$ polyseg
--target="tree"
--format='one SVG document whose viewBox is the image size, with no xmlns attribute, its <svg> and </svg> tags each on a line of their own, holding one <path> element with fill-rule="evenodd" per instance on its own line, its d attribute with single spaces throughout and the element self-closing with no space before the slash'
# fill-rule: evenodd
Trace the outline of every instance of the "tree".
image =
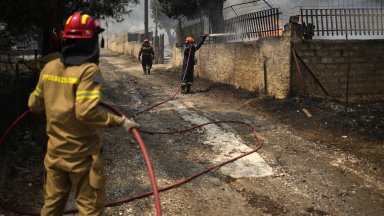
<svg viewBox="0 0 384 216">
<path fill-rule="evenodd" d="M 163 29 L 166 31 L 168 39 L 168 42 L 171 47 L 174 42 L 175 42 L 175 39 L 171 32 L 172 28 L 176 25 L 176 22 L 165 15 L 161 9 L 158 0 L 151 0 L 151 18 L 155 20 L 155 24 L 157 22 L 159 28 Z"/>
<path fill-rule="evenodd" d="M 162 7 L 163 12 L 169 17 L 175 19 L 183 16 L 190 19 L 196 18 L 205 15 L 209 18 L 213 33 L 220 33 L 224 31 L 224 20 L 222 11 L 223 9 L 223 3 L 227 0 L 185 0 L 181 1 L 177 0 L 159 0 Z"/>
<path fill-rule="evenodd" d="M 58 0 L 2 0 L 0 3 L 0 8 L 8 8 L 0 13 L 0 23 L 5 23 L 8 31 L 12 34 L 17 35 L 27 33 L 34 29 L 43 29 L 43 50 L 46 48 L 50 33 L 54 27 L 62 28 L 65 20 L 71 14 L 76 11 L 82 11 L 89 14 L 93 17 L 97 19 L 104 17 L 110 17 L 117 21 L 122 21 L 124 16 L 125 15 L 131 13 L 130 6 L 133 6 L 139 2 L 139 0 Z"/>
</svg>

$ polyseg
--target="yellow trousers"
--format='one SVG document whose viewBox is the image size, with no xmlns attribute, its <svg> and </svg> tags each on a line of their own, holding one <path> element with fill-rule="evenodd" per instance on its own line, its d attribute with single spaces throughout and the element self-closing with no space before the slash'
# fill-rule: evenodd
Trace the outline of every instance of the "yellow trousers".
<svg viewBox="0 0 384 216">
<path fill-rule="evenodd" d="M 97 216 L 104 215 L 105 191 L 105 180 L 103 174 L 103 168 L 102 159 L 100 154 L 91 156 L 84 158 L 65 159 L 56 157 L 46 154 L 44 161 L 46 171 L 44 187 L 44 205 L 41 212 L 41 216 L 54 216 L 63 215 L 65 207 L 71 188 L 75 194 L 76 204 L 80 215 L 85 216 Z"/>
</svg>

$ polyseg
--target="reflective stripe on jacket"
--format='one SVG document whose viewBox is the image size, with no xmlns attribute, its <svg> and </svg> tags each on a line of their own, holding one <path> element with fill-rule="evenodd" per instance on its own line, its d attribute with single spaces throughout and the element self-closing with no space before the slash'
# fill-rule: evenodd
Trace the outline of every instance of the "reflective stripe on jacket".
<svg viewBox="0 0 384 216">
<path fill-rule="evenodd" d="M 43 69 L 40 75 L 39 81 L 34 92 L 33 91 L 30 95 L 28 104 L 32 112 L 45 112 L 47 118 L 48 150 L 53 155 L 65 158 L 74 158 L 88 156 L 93 154 L 97 154 L 100 150 L 100 139 L 96 128 L 119 126 L 123 123 L 123 118 L 109 113 L 98 107 L 101 97 L 101 92 L 103 79 L 101 72 L 96 64 L 89 63 L 78 66 L 65 67 L 61 62 L 59 58 L 48 63 Z"/>
</svg>

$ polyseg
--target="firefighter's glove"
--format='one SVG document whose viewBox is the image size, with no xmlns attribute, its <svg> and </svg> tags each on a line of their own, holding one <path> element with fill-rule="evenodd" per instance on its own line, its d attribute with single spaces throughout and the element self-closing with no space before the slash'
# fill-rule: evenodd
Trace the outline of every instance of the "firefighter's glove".
<svg viewBox="0 0 384 216">
<path fill-rule="evenodd" d="M 124 119 L 122 126 L 123 127 L 125 131 L 129 133 L 130 132 L 132 128 L 137 128 L 139 127 L 139 123 L 138 125 L 131 117 L 130 119 L 125 116 L 123 117 Z"/>
</svg>

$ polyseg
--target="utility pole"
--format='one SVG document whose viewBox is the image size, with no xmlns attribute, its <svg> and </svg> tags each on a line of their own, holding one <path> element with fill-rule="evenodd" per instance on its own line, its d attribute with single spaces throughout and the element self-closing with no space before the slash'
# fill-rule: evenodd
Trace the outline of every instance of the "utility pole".
<svg viewBox="0 0 384 216">
<path fill-rule="evenodd" d="M 154 1 L 156 5 L 155 6 L 155 37 L 159 36 L 158 35 L 158 4 L 157 0 L 155 1 Z"/>
<path fill-rule="evenodd" d="M 145 16 L 144 14 L 145 18 L 145 38 L 149 39 L 148 24 L 148 0 L 145 0 L 144 4 L 144 8 L 145 12 L 144 10 L 145 14 L 144 12 Z"/>
<path fill-rule="evenodd" d="M 156 0 L 151 2 L 154 3 L 155 3 L 155 38 L 154 42 L 155 48 L 155 64 L 159 63 L 159 46 L 158 28 L 158 1 Z"/>
<path fill-rule="evenodd" d="M 108 46 L 109 40 L 108 42 L 109 36 L 109 29 L 108 18 L 106 18 L 106 31 L 107 29 L 106 33 L 107 37 L 106 38 L 106 47 L 108 50 Z"/>
</svg>

